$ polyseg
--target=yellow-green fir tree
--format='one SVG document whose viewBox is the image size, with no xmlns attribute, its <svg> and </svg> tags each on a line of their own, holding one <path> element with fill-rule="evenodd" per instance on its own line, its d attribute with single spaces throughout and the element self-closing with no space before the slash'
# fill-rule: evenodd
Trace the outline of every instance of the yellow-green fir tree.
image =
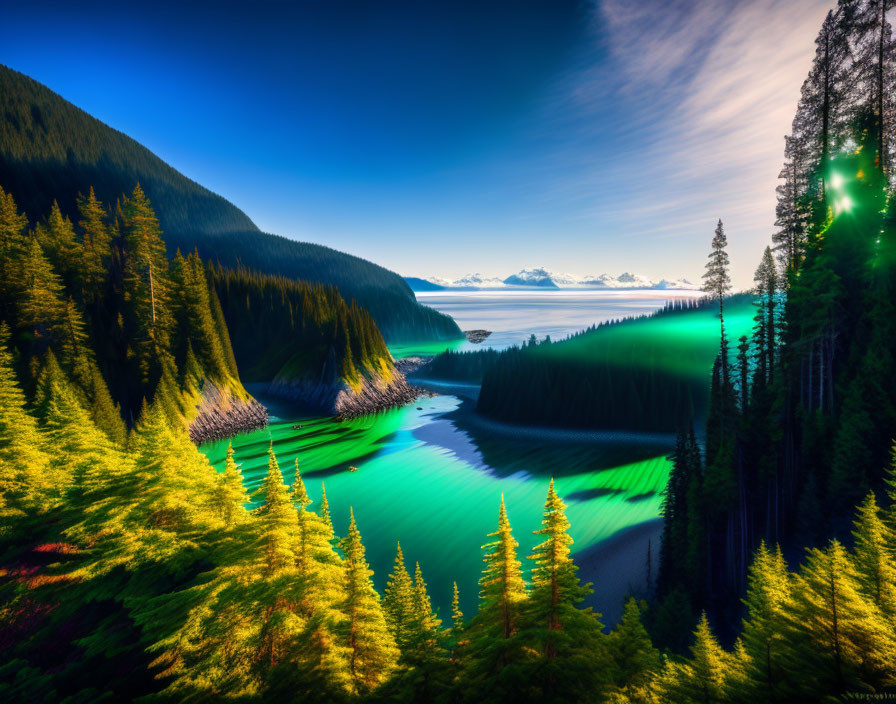
<svg viewBox="0 0 896 704">
<path fill-rule="evenodd" d="M 385 681 L 396 668 L 400 652 L 387 626 L 380 599 L 371 582 L 372 571 L 367 563 L 360 533 L 357 527 L 353 512 L 350 508 L 350 521 L 347 535 L 339 543 L 344 556 L 346 596 L 341 609 L 346 618 L 343 629 L 350 653 L 348 665 L 354 689 L 359 693 L 369 692 Z"/>
</svg>

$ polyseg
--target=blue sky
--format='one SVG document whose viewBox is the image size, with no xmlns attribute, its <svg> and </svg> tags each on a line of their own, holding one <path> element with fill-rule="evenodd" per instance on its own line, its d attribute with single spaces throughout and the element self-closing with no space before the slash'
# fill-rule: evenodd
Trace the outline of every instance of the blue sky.
<svg viewBox="0 0 896 704">
<path fill-rule="evenodd" d="M 746 286 L 773 229 L 775 188 L 786 133 L 814 50 L 813 39 L 832 0 L 692 0 L 496 2 L 191 2 L 180 8 L 159 3 L 29 2 L 5 6 L 0 31 L 0 61 L 37 79 L 98 118 L 137 139 L 182 172 L 236 203 L 264 230 L 349 251 L 408 275 L 457 276 L 475 271 L 506 276 L 522 268 L 540 266 L 581 275 L 630 271 L 656 276 L 699 278 L 717 218 L 725 220 L 736 286 Z"/>
</svg>

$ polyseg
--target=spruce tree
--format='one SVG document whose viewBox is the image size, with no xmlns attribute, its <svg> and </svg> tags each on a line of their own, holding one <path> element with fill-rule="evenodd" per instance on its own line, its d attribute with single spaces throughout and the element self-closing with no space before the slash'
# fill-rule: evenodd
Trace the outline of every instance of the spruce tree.
<svg viewBox="0 0 896 704">
<path fill-rule="evenodd" d="M 453 584 L 452 602 L 451 606 L 452 610 L 452 631 L 455 638 L 464 630 L 464 615 L 460 608 L 460 604 L 459 591 L 455 580 Z"/>
<path fill-rule="evenodd" d="M 613 684 L 632 700 L 644 699 L 644 690 L 648 685 L 653 675 L 659 671 L 661 663 L 660 653 L 654 647 L 641 619 L 642 608 L 634 597 L 629 597 L 626 601 L 621 620 L 615 629 L 607 638 L 607 644 L 613 665 Z"/>
<path fill-rule="evenodd" d="M 81 288 L 81 300 L 88 304 L 103 296 L 104 286 L 109 276 L 108 265 L 111 258 L 111 245 L 112 237 L 103 205 L 96 197 L 92 185 L 86 197 L 79 195 L 77 202 L 80 216 L 79 225 L 82 231 L 83 256 Z"/>
<path fill-rule="evenodd" d="M 586 611 L 581 611 L 574 606 L 593 593 L 591 585 L 582 585 L 576 574 L 577 570 L 570 553 L 572 539 L 568 534 L 570 525 L 565 513 L 566 506 L 555 491 L 553 477 L 550 482 L 544 509 L 541 529 L 535 531 L 536 535 L 543 536 L 544 541 L 536 546 L 529 558 L 535 562 L 532 571 L 532 586 L 529 596 L 527 608 L 542 631 L 542 647 L 546 657 L 555 658 L 560 654 L 565 654 L 572 647 L 583 644 L 601 628 L 600 622 Z"/>
<path fill-rule="evenodd" d="M 312 502 L 308 494 L 301 476 L 298 458 L 295 458 L 295 462 L 294 479 L 291 491 L 291 497 L 294 504 L 301 510 L 306 509 Z"/>
<path fill-rule="evenodd" d="M 395 668 L 400 654 L 386 623 L 379 597 L 371 581 L 372 572 L 365 558 L 365 552 L 352 510 L 350 508 L 350 522 L 347 535 L 340 542 L 345 564 L 345 598 L 340 608 L 346 619 L 344 633 L 349 650 L 349 673 L 355 690 L 359 693 L 368 693 L 388 678 Z"/>
<path fill-rule="evenodd" d="M 725 333 L 724 320 L 724 298 L 731 288 L 731 280 L 728 272 L 730 260 L 726 251 L 727 241 L 722 221 L 719 220 L 713 237 L 709 259 L 706 265 L 706 271 L 703 277 L 704 281 L 703 290 L 713 299 L 718 301 L 720 322 L 720 352 L 723 378 L 726 384 L 729 380 L 727 352 L 728 345 Z"/>
<path fill-rule="evenodd" d="M 568 534 L 570 525 L 565 513 L 565 504 L 555 492 L 553 478 L 547 492 L 541 529 L 534 531 L 545 540 L 536 546 L 529 557 L 534 563 L 532 571 L 532 586 L 525 604 L 525 640 L 544 657 L 545 662 L 534 664 L 532 671 L 533 683 L 541 689 L 544 697 L 559 701 L 573 701 L 599 690 L 608 677 L 609 664 L 598 615 L 576 606 L 592 593 L 591 584 L 582 585 L 576 575 L 577 569 L 570 554 L 571 538 Z"/>
<path fill-rule="evenodd" d="M 512 531 L 507 515 L 503 494 L 502 493 L 499 514 L 498 530 L 488 536 L 495 539 L 483 547 L 485 551 L 484 561 L 486 566 L 480 579 L 480 604 L 479 615 L 492 622 L 501 638 L 508 639 L 518 630 L 521 607 L 527 597 L 526 586 L 523 580 L 521 566 L 516 554 L 518 543 L 512 535 Z"/>
<path fill-rule="evenodd" d="M 241 471 L 235 460 L 232 443 L 228 443 L 225 461 L 225 471 L 218 476 L 218 489 L 216 497 L 216 503 L 222 517 L 225 527 L 229 528 L 240 522 L 246 518 L 245 506 L 251 501 L 244 485 Z"/>
<path fill-rule="evenodd" d="M 52 337 L 60 328 L 65 310 L 62 284 L 43 252 L 41 246 L 36 237 L 30 236 L 26 244 L 26 248 L 17 274 L 19 283 L 18 312 L 20 325 L 30 329 L 38 339 Z"/>
<path fill-rule="evenodd" d="M 656 683 L 660 691 L 660 700 L 686 704 L 708 704 L 728 702 L 728 681 L 734 665 L 734 659 L 722 649 L 711 630 L 705 613 L 703 613 L 694 633 L 695 640 L 692 649 L 692 659 L 679 663 L 667 662 L 666 669 L 658 678 Z"/>
<path fill-rule="evenodd" d="M 52 486 L 47 471 L 49 459 L 47 446 L 34 418 L 27 411 L 25 397 L 20 387 L 12 366 L 12 356 L 8 350 L 9 329 L 5 322 L 0 322 L 0 513 L 12 514 L 45 507 Z"/>
<path fill-rule="evenodd" d="M 45 225 L 40 223 L 35 230 L 36 236 L 53 267 L 68 287 L 73 288 L 83 278 L 82 273 L 84 262 L 84 254 L 82 245 L 77 239 L 73 226 L 69 219 L 62 214 L 58 204 L 54 201 Z"/>
<path fill-rule="evenodd" d="M 11 305 L 20 284 L 19 270 L 22 257 L 26 249 L 28 239 L 27 235 L 28 219 L 24 213 L 19 213 L 13 196 L 0 186 L 0 317 L 9 321 L 16 312 Z"/>
<path fill-rule="evenodd" d="M 289 491 L 284 481 L 271 443 L 268 455 L 268 472 L 262 486 L 258 492 L 264 498 L 264 504 L 257 510 L 263 525 L 264 554 L 268 571 L 273 573 L 291 567 L 295 561 L 293 549 L 298 531 L 297 511 L 290 498 Z"/>
<path fill-rule="evenodd" d="M 383 606 L 389 628 L 397 644 L 405 652 L 411 644 L 415 629 L 416 606 L 414 585 L 408 573 L 400 543 L 398 543 L 395 561 L 392 573 L 388 577 L 383 600 Z"/>
<path fill-rule="evenodd" d="M 786 636 L 784 625 L 786 615 L 793 607 L 791 599 L 792 581 L 779 546 L 773 553 L 762 541 L 749 570 L 747 591 L 744 603 L 747 609 L 747 617 L 743 620 L 742 643 L 746 657 L 742 661 L 746 676 L 744 695 L 753 701 L 787 701 L 785 685 L 791 665 L 787 659 Z"/>
<path fill-rule="evenodd" d="M 124 257 L 124 296 L 131 318 L 133 344 L 143 381 L 149 381 L 152 372 L 165 363 L 170 354 L 171 316 L 171 285 L 168 272 L 168 262 L 158 220 L 145 193 L 138 183 L 130 197 L 125 200 L 122 209 L 125 250 Z"/>
<path fill-rule="evenodd" d="M 502 494 L 499 512 L 498 530 L 488 535 L 493 540 L 483 546 L 485 567 L 480 582 L 479 611 L 466 628 L 468 642 L 464 652 L 465 669 L 464 676 L 465 687 L 480 694 L 482 698 L 500 700 L 523 685 L 521 668 L 528 656 L 519 632 L 523 625 L 523 609 L 527 596 L 526 585 L 523 579 L 521 565 L 516 554 L 517 542 L 513 536 Z"/>
<path fill-rule="evenodd" d="M 858 509 L 853 535 L 855 540 L 855 562 L 859 580 L 864 594 L 873 601 L 890 623 L 896 623 L 896 557 L 893 552 L 896 547 L 896 535 L 891 527 L 882 520 L 878 506 L 873 493 L 869 493 L 865 500 Z"/>
<path fill-rule="evenodd" d="M 427 655 L 432 653 L 437 645 L 437 639 L 440 633 L 441 620 L 434 614 L 426 585 L 419 562 L 415 566 L 415 571 L 413 585 L 413 619 L 415 634 L 416 646 L 418 650 Z"/>
<path fill-rule="evenodd" d="M 867 686 L 879 687 L 892 683 L 896 674 L 896 643 L 892 626 L 871 598 L 865 596 L 859 574 L 851 558 L 839 542 L 833 541 L 826 550 L 808 550 L 805 563 L 795 579 L 792 592 L 793 606 L 786 614 L 786 661 L 790 667 L 795 697 L 818 698 Z"/>
</svg>

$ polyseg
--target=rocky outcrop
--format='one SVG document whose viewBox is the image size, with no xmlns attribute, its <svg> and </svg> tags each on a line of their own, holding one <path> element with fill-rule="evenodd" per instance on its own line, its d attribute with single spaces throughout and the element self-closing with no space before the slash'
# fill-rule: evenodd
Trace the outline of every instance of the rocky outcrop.
<svg viewBox="0 0 896 704">
<path fill-rule="evenodd" d="M 264 406 L 251 397 L 243 398 L 236 397 L 230 392 L 211 382 L 206 381 L 203 385 L 196 415 L 189 426 L 189 435 L 193 442 L 197 444 L 231 437 L 239 433 L 253 430 L 266 426 L 269 421 L 268 412 Z"/>
<path fill-rule="evenodd" d="M 410 385 L 402 374 L 396 371 L 389 382 L 385 383 L 382 379 L 366 379 L 362 384 L 360 391 L 342 389 L 337 396 L 335 408 L 337 415 L 343 418 L 357 417 L 381 410 L 402 406 L 415 400 L 422 394 L 423 390 L 415 386 Z"/>
<path fill-rule="evenodd" d="M 272 395 L 315 408 L 325 414 L 346 418 L 351 418 L 391 408 L 402 406 L 413 401 L 425 392 L 423 390 L 409 384 L 402 373 L 393 368 L 388 374 L 377 374 L 369 373 L 364 376 L 359 388 L 353 388 L 343 380 L 330 377 L 325 373 L 319 380 L 277 378 L 270 385 L 268 391 Z"/>
<path fill-rule="evenodd" d="M 403 375 L 408 375 L 420 369 L 429 363 L 433 358 L 430 356 L 412 356 L 396 360 L 394 363 L 395 368 Z"/>
<path fill-rule="evenodd" d="M 492 334 L 491 331 L 480 329 L 464 331 L 464 335 L 470 343 L 476 344 L 480 344 Z"/>
</svg>

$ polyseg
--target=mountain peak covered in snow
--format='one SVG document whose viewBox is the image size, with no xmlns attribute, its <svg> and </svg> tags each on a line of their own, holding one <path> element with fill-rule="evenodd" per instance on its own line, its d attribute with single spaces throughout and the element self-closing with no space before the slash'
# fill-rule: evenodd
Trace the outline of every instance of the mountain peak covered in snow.
<svg viewBox="0 0 896 704">
<path fill-rule="evenodd" d="M 557 272 L 541 267 L 522 270 L 505 278 L 474 273 L 453 280 L 439 277 L 431 277 L 423 280 L 443 289 L 463 289 L 467 290 L 494 289 L 525 289 L 529 288 L 548 289 L 678 289 L 691 290 L 699 287 L 686 279 L 652 279 L 642 275 L 626 272 L 616 276 L 607 274 L 579 276 Z M 405 278 L 416 291 L 433 289 L 415 288 L 414 282 L 420 279 Z"/>
</svg>

